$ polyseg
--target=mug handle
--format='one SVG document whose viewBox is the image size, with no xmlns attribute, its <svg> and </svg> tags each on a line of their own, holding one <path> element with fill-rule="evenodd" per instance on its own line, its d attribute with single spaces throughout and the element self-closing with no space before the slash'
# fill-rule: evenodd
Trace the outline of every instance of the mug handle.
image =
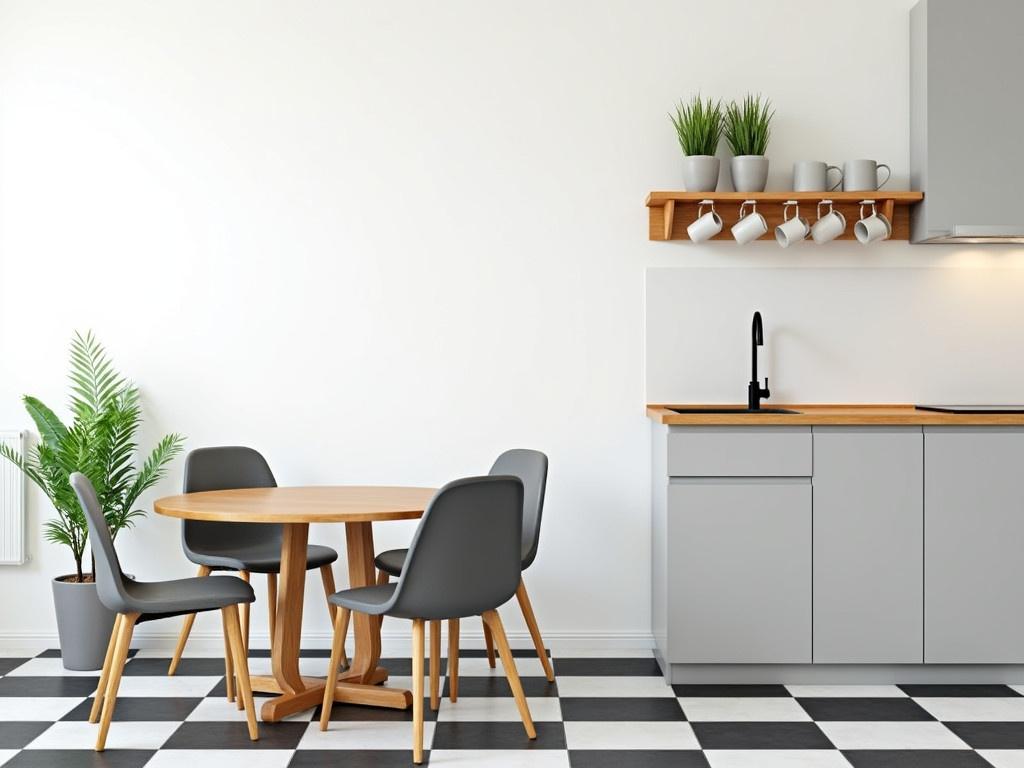
<svg viewBox="0 0 1024 768">
<path fill-rule="evenodd" d="M 839 174 L 839 181 L 833 186 L 828 189 L 828 191 L 834 191 L 838 189 L 842 184 L 844 179 L 844 175 L 842 170 L 838 167 L 829 165 L 826 169 L 826 176 L 829 171 L 836 170 Z"/>
<path fill-rule="evenodd" d="M 881 169 L 883 168 L 886 170 L 887 174 L 886 178 L 880 183 L 876 189 L 879 189 L 887 183 L 891 177 L 891 170 L 889 166 L 885 164 L 878 164 L 876 171 L 876 181 L 877 179 L 877 169 Z"/>
</svg>

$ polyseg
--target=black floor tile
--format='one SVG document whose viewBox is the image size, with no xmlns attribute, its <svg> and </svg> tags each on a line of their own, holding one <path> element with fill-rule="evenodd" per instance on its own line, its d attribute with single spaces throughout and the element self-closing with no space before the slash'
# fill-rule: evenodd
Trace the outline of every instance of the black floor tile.
<svg viewBox="0 0 1024 768">
<path fill-rule="evenodd" d="M 512 696 L 507 680 L 501 675 L 483 677 L 459 677 L 459 697 L 471 697 Z M 543 677 L 520 677 L 525 697 L 558 697 L 557 682 L 549 682 Z M 443 694 L 446 698 L 449 694 L 450 684 L 446 677 L 444 683 Z"/>
<path fill-rule="evenodd" d="M 324 768 L 328 766 L 344 766 L 344 768 L 410 768 L 412 764 L 412 754 L 410 750 L 309 750 L 305 749 L 297 751 L 289 763 L 288 768 Z M 424 765 L 429 764 L 429 751 L 424 750 Z"/>
<path fill-rule="evenodd" d="M 223 658 L 182 658 L 174 675 L 178 677 L 193 676 L 222 676 L 225 672 L 225 663 Z M 170 659 L 158 658 L 136 658 L 125 664 L 123 676 L 167 676 Z"/>
<path fill-rule="evenodd" d="M 691 724 L 701 746 L 704 750 L 713 749 L 832 749 L 833 745 L 815 723 L 795 722 L 695 722 Z"/>
<path fill-rule="evenodd" d="M 30 659 L 26 658 L 0 657 L 0 676 L 4 675 L 20 666 Z"/>
<path fill-rule="evenodd" d="M 620 698 L 604 697 L 582 698 L 562 697 L 560 701 L 563 721 L 682 721 L 686 719 L 677 699 L 652 697 Z"/>
<path fill-rule="evenodd" d="M 823 697 L 819 698 L 799 698 L 798 702 L 814 721 L 930 721 L 936 719 L 910 698 L 895 697 L 863 698 Z"/>
<path fill-rule="evenodd" d="M 540 749 L 566 749 L 564 726 L 561 722 L 535 722 L 537 737 L 534 741 L 528 738 L 521 722 L 506 721 L 508 722 L 440 722 L 435 725 L 432 750 L 461 749 L 512 749 L 517 750 Z"/>
<path fill-rule="evenodd" d="M 973 751 L 967 750 L 849 750 L 842 753 L 854 768 L 992 768 L 989 763 Z"/>
<path fill-rule="evenodd" d="M 555 658 L 553 666 L 556 677 L 561 676 L 662 676 L 661 670 L 654 658 Z"/>
<path fill-rule="evenodd" d="M 0 749 L 19 749 L 23 748 L 51 726 L 53 722 L 18 721 L 13 722 L 0 722 Z"/>
<path fill-rule="evenodd" d="M 569 757 L 571 768 L 710 768 L 710 763 L 700 750 L 570 750 Z"/>
<path fill-rule="evenodd" d="M 90 750 L 24 750 L 16 755 L 8 762 L 4 764 L 4 768 L 142 768 L 156 752 L 152 750 L 110 750 L 100 753 Z"/>
<path fill-rule="evenodd" d="M 60 649 L 47 649 L 37 655 L 35 658 L 63 658 Z M 137 654 L 139 649 L 131 648 L 128 652 L 128 658 L 132 658 Z"/>
<path fill-rule="evenodd" d="M 945 722 L 944 725 L 952 731 L 973 749 L 1024 749 L 1024 722 Z"/>
<path fill-rule="evenodd" d="M 387 670 L 390 676 L 403 676 L 408 677 L 412 675 L 412 665 L 411 658 L 388 658 L 380 660 L 379 665 Z M 447 659 L 442 657 L 440 667 L 442 676 L 447 675 Z M 425 672 L 429 670 L 429 661 L 425 660 L 424 664 Z"/>
<path fill-rule="evenodd" d="M 535 648 L 512 648 L 512 655 L 516 658 L 537 658 L 537 653 Z M 486 658 L 486 649 L 460 649 L 459 654 L 460 658 Z M 546 654 L 550 659 L 551 655 L 550 650 L 546 650 Z M 496 659 L 496 664 L 500 664 L 500 660 Z"/>
<path fill-rule="evenodd" d="M 0 696 L 5 697 L 11 696 L 32 698 L 41 697 L 83 697 L 91 695 L 96 689 L 98 682 L 98 677 L 69 677 L 43 676 L 37 677 L 21 676 L 9 677 L 0 678 Z"/>
<path fill-rule="evenodd" d="M 1022 695 L 1007 685 L 993 684 L 981 684 L 977 685 L 965 684 L 903 684 L 898 686 L 906 695 L 914 697 L 1018 697 Z"/>
<path fill-rule="evenodd" d="M 184 721 L 202 700 L 200 698 L 154 697 L 121 697 L 117 699 L 112 721 Z M 87 721 L 94 699 L 90 697 L 79 704 L 61 719 L 65 721 Z"/>
<path fill-rule="evenodd" d="M 792 694 L 782 685 L 768 684 L 748 684 L 744 685 L 722 684 L 676 684 L 671 686 L 677 697 L 779 697 L 790 698 Z"/>
<path fill-rule="evenodd" d="M 253 742 L 249 738 L 246 722 L 200 722 L 184 722 L 171 736 L 161 749 L 295 749 L 308 727 L 307 722 L 290 722 L 268 723 L 259 721 L 259 741 Z"/>
<path fill-rule="evenodd" d="M 392 722 L 413 722 L 412 707 L 404 710 L 351 704 L 335 703 L 332 709 L 330 720 L 346 722 L 359 721 Z M 436 721 L 438 713 L 430 709 L 428 697 L 424 704 L 424 720 L 429 721 Z M 322 712 L 322 705 L 318 705 L 313 713 L 312 720 L 318 722 Z"/>
</svg>

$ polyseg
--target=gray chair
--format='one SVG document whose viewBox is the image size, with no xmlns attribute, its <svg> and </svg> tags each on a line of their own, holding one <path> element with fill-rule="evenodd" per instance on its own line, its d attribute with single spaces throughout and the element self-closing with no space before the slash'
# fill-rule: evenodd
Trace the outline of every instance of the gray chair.
<svg viewBox="0 0 1024 768">
<path fill-rule="evenodd" d="M 103 751 L 115 705 L 117 693 L 135 625 L 145 621 L 214 610 L 221 611 L 230 662 L 237 677 L 247 719 L 249 735 L 253 742 L 259 738 L 239 618 L 239 606 L 251 604 L 255 598 L 251 586 L 237 577 L 191 578 L 160 582 L 137 582 L 124 576 L 96 492 L 88 479 L 80 473 L 73 473 L 69 479 L 87 519 L 91 546 L 95 560 L 95 574 L 99 599 L 104 606 L 117 614 L 88 722 L 101 722 L 95 747 L 96 751 Z"/>
<path fill-rule="evenodd" d="M 270 635 L 272 644 L 276 625 L 277 579 L 281 563 L 282 526 L 278 524 L 234 523 L 182 520 L 182 545 L 187 558 L 199 566 L 198 575 L 203 578 L 213 571 L 226 570 L 237 571 L 243 580 L 249 582 L 250 573 L 263 573 L 267 575 Z M 186 458 L 183 489 L 185 493 L 246 488 L 277 487 L 274 475 L 263 456 L 252 448 L 231 446 L 202 448 L 190 452 Z M 307 569 L 320 568 L 325 596 L 336 592 L 332 566 L 339 554 L 329 546 L 309 545 L 307 549 Z M 193 614 L 186 616 L 168 671 L 168 675 L 175 675 L 195 618 Z M 249 644 L 249 611 L 246 605 L 241 614 L 243 636 L 246 649 Z M 333 624 L 336 609 L 328 602 L 328 609 Z M 230 676 L 227 697 L 234 700 Z"/>
<path fill-rule="evenodd" d="M 495 639 L 507 678 L 529 739 L 537 736 L 497 608 L 511 598 L 520 583 L 522 559 L 519 543 L 523 514 L 523 483 L 518 477 L 496 475 L 452 481 L 437 492 L 422 518 L 410 546 L 403 571 L 397 582 L 339 591 L 329 601 L 352 611 L 413 620 L 413 651 L 412 662 L 414 731 L 413 762 L 421 764 L 423 757 L 424 681 L 424 621 L 456 620 L 462 617 L 480 615 Z M 337 679 L 344 636 L 341 618 L 336 621 L 327 680 Z M 321 730 L 328 730 L 335 689 L 329 684 L 325 689 L 320 725 Z"/>
<path fill-rule="evenodd" d="M 512 475 L 520 478 L 524 486 L 523 524 L 521 534 L 522 550 L 522 569 L 526 570 L 534 561 L 537 555 L 549 460 L 542 452 L 526 449 L 512 449 L 500 455 L 490 470 L 490 475 Z M 553 682 L 555 678 L 525 585 L 521 580 L 516 595 L 547 679 Z M 439 708 L 440 678 L 440 622 L 432 622 L 430 628 L 430 649 L 431 707 L 435 710 Z M 378 570 L 378 584 L 387 583 L 390 576 L 400 577 L 409 550 L 397 549 L 384 552 L 376 557 L 375 564 Z M 451 700 L 456 702 L 458 694 L 458 626 L 449 625 L 449 691 Z M 483 628 L 489 666 L 495 668 L 494 644 L 486 621 Z"/>
</svg>

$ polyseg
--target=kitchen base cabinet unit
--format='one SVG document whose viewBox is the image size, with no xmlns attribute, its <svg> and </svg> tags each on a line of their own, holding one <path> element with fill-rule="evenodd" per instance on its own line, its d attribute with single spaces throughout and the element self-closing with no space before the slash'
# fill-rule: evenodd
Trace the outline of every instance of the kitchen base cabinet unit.
<svg viewBox="0 0 1024 768">
<path fill-rule="evenodd" d="M 652 625 L 657 657 L 667 679 L 674 683 L 961 683 L 1024 682 L 1024 421 L 1024 415 L 949 414 L 898 406 L 788 406 L 792 411 L 765 415 L 652 406 Z"/>
</svg>

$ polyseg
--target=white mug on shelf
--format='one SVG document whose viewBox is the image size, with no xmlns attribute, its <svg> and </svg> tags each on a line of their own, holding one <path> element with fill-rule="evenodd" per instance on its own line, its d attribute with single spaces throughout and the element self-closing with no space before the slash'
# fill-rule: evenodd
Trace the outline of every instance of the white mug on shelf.
<svg viewBox="0 0 1024 768">
<path fill-rule="evenodd" d="M 752 242 L 765 234 L 768 230 L 768 225 L 764 216 L 757 212 L 757 204 L 755 200 L 746 200 L 741 205 L 739 211 L 740 219 L 731 227 L 731 232 L 737 243 L 742 245 Z M 751 206 L 751 212 L 746 215 L 745 210 L 748 205 Z"/>
<path fill-rule="evenodd" d="M 845 161 L 843 169 L 843 191 L 874 191 L 880 189 L 891 178 L 891 170 L 888 165 L 875 163 L 877 161 L 866 159 Z M 878 170 L 884 168 L 887 175 L 880 183 L 878 179 Z"/>
<path fill-rule="evenodd" d="M 687 227 L 687 232 L 691 241 L 695 243 L 703 243 L 716 235 L 723 229 L 723 221 L 715 210 L 713 200 L 702 200 L 698 205 L 698 218 Z M 705 205 L 710 205 L 710 210 L 706 213 L 702 212 Z"/>
<path fill-rule="evenodd" d="M 800 216 L 798 202 L 794 200 L 785 201 L 783 208 L 783 223 L 775 227 L 775 236 L 778 243 L 781 247 L 786 248 L 795 243 L 801 242 L 808 236 L 810 229 L 807 219 Z M 792 206 L 795 212 L 791 219 L 787 213 Z"/>
<path fill-rule="evenodd" d="M 843 182 L 843 171 L 836 166 L 830 165 L 822 161 L 796 161 L 793 167 L 793 190 L 809 192 L 824 191 L 832 191 L 838 189 Z M 828 186 L 828 172 L 833 170 L 839 173 L 839 180 L 832 186 Z"/>
<path fill-rule="evenodd" d="M 811 230 L 812 239 L 817 244 L 823 244 L 835 239 L 844 233 L 847 221 L 841 212 L 833 210 L 833 200 L 823 200 L 818 203 L 817 210 L 817 219 Z M 821 212 L 822 206 L 828 204 L 828 213 L 822 216 Z"/>
<path fill-rule="evenodd" d="M 864 245 L 887 239 L 891 234 L 891 224 L 885 216 L 877 213 L 874 200 L 863 200 L 860 205 L 860 219 L 854 226 L 855 237 Z M 870 216 L 865 216 L 865 208 L 869 204 L 871 208 Z"/>
</svg>

